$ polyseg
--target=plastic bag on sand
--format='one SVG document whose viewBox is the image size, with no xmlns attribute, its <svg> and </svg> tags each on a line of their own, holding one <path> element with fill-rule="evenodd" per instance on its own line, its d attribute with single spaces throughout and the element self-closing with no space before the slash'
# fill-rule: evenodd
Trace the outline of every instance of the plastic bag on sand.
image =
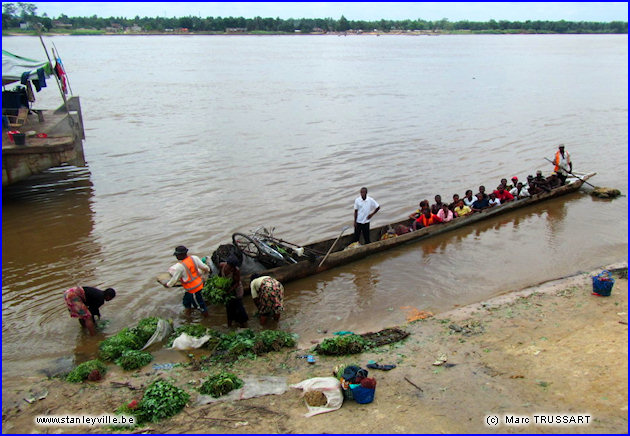
<svg viewBox="0 0 630 436">
<path fill-rule="evenodd" d="M 202 405 L 216 402 L 240 400 L 268 395 L 280 395 L 286 392 L 288 388 L 286 377 L 270 376 L 242 376 L 243 387 L 232 391 L 227 394 L 217 398 L 207 395 L 199 395 L 195 405 Z"/>
<path fill-rule="evenodd" d="M 202 346 L 210 339 L 211 335 L 205 335 L 199 338 L 191 336 L 186 333 L 183 333 L 174 340 L 172 345 L 172 349 L 185 350 L 196 349 Z"/>
<path fill-rule="evenodd" d="M 307 404 L 309 412 L 304 415 L 306 417 L 310 417 L 319 414 L 336 410 L 342 406 L 343 400 L 343 395 L 341 389 L 340 381 L 334 377 L 317 377 L 305 380 L 297 384 L 291 386 L 291 387 L 303 390 L 303 394 L 310 391 L 320 391 L 327 397 L 327 405 L 320 407 L 314 407 Z"/>
<path fill-rule="evenodd" d="M 143 350 L 156 343 L 164 341 L 173 331 L 172 325 L 167 321 L 162 318 L 158 319 L 158 323 L 155 331 L 151 337 L 147 342 L 142 349 Z"/>
</svg>

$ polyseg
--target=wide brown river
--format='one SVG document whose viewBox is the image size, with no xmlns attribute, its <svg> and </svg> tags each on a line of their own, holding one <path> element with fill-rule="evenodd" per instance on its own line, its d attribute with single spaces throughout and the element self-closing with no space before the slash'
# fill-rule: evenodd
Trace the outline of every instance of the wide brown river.
<svg viewBox="0 0 630 436">
<path fill-rule="evenodd" d="M 154 279 L 174 262 L 173 248 L 182 243 L 197 255 L 208 255 L 237 231 L 246 232 L 260 226 L 275 227 L 276 235 L 299 244 L 337 236 L 344 225 L 352 224 L 352 204 L 362 185 L 382 205 L 373 226 L 399 220 L 416 209 L 418 201 L 439 194 L 445 199 L 483 184 L 491 190 L 501 179 L 553 170 L 544 158 L 552 158 L 560 142 L 565 144 L 579 173 L 597 172 L 591 183 L 628 191 L 628 36 L 522 35 L 514 36 L 271 36 L 107 36 L 45 38 L 61 53 L 74 94 L 81 97 L 86 134 L 86 168 L 60 167 L 2 191 L 2 323 L 3 375 L 29 374 L 65 359 L 83 360 L 95 356 L 97 342 L 151 314 L 183 322 L 181 290 L 165 290 Z M 302 344 L 336 330 L 368 331 L 406 322 L 407 307 L 438 312 L 544 281 L 627 259 L 628 197 L 605 202 L 580 192 L 405 246 L 302 280 L 286 284 L 286 310 L 279 327 L 300 335 Z M 119 295 L 100 310 L 109 324 L 97 338 L 87 337 L 67 314 L 62 291 L 76 284 L 115 288 Z M 45 57 L 37 37 L 2 37 L 3 49 L 31 58 Z M 34 105 L 50 109 L 61 104 L 52 82 Z M 224 308 L 212 306 L 208 326 L 224 326 Z M 246 306 L 251 316 L 255 310 L 248 296 Z"/>
</svg>

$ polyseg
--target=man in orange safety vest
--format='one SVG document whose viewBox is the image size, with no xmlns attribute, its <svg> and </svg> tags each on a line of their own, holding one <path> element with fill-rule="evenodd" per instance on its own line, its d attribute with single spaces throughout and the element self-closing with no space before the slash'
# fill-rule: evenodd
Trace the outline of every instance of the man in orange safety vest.
<svg viewBox="0 0 630 436">
<path fill-rule="evenodd" d="M 555 156 L 554 161 L 555 166 L 554 170 L 557 174 L 561 181 L 562 185 L 564 185 L 568 175 L 568 172 L 572 172 L 572 163 L 568 152 L 565 152 L 565 148 L 564 144 L 560 144 Z"/>
<path fill-rule="evenodd" d="M 204 286 L 204 282 L 201 271 L 208 273 L 211 269 L 196 256 L 187 254 L 189 250 L 184 246 L 177 246 L 173 255 L 178 259 L 178 263 L 172 267 L 172 278 L 163 286 L 168 287 L 173 287 L 179 282 L 186 292 L 183 298 L 183 304 L 185 308 L 185 314 L 189 316 L 193 307 L 198 308 L 204 317 L 208 317 L 208 311 L 201 292 Z"/>
</svg>

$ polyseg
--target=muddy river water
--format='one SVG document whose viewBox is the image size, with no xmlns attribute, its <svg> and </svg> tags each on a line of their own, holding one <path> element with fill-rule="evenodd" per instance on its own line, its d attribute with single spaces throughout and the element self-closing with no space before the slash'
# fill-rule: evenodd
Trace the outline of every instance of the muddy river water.
<svg viewBox="0 0 630 436">
<path fill-rule="evenodd" d="M 183 243 L 196 255 L 210 255 L 219 244 L 229 242 L 232 232 L 275 226 L 275 234 L 299 244 L 334 237 L 353 220 L 352 203 L 362 185 L 382 205 L 373 225 L 396 221 L 416 209 L 418 201 L 439 194 L 446 199 L 483 184 L 493 189 L 501 179 L 553 170 L 544 158 L 552 158 L 559 143 L 565 143 L 577 172 L 598 172 L 592 183 L 627 191 L 628 159 L 627 36 L 577 35 L 470 36 L 291 36 L 287 37 L 205 36 L 62 36 L 51 38 L 64 60 L 73 92 L 81 97 L 86 134 L 85 147 L 87 167 L 60 167 L 2 191 L 2 339 L 4 376 L 33 373 L 59 359 L 87 359 L 95 354 L 98 341 L 147 316 L 156 315 L 183 322 L 180 290 L 164 290 L 154 279 L 174 262 L 173 247 Z M 303 344 L 337 330 L 367 331 L 403 323 L 410 308 L 438 312 L 547 280 L 627 259 L 627 197 L 605 202 L 579 192 L 393 250 L 286 285 L 286 310 L 279 327 L 299 334 Z M 96 339 L 85 336 L 67 314 L 62 291 L 76 284 L 116 288 L 119 295 L 100 310 L 109 325 Z M 38 38 L 3 37 L 3 49 L 35 59 L 43 56 Z M 60 100 L 50 88 L 40 94 L 34 107 L 56 107 Z M 224 326 L 224 308 L 212 307 L 207 326 Z M 251 299 L 245 298 L 250 316 L 254 311 Z"/>
</svg>

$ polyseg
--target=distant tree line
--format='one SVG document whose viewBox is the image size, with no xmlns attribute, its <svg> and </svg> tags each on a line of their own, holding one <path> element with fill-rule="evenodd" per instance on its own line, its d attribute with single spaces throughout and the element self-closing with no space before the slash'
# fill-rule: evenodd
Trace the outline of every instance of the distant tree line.
<svg viewBox="0 0 630 436">
<path fill-rule="evenodd" d="M 23 22 L 40 23 L 47 31 L 60 24 L 71 25 L 73 29 L 90 29 L 103 30 L 107 28 L 128 28 L 136 26 L 147 32 L 158 32 L 184 28 L 191 32 L 224 32 L 228 29 L 239 29 L 249 32 L 264 32 L 293 33 L 298 30 L 302 33 L 359 31 L 368 32 L 415 31 L 501 33 L 605 33 L 628 34 L 628 23 L 620 21 L 606 22 L 586 22 L 529 20 L 523 21 L 492 20 L 485 22 L 463 20 L 452 22 L 445 18 L 435 21 L 419 19 L 366 21 L 362 20 L 348 20 L 343 15 L 338 19 L 328 18 L 300 19 L 224 17 L 205 17 L 189 16 L 176 18 L 156 17 L 137 17 L 132 18 L 114 17 L 105 18 L 94 15 L 90 17 L 69 17 L 63 14 L 54 19 L 37 15 L 37 8 L 33 3 L 3 3 L 2 25 L 4 29 L 20 27 Z"/>
</svg>

